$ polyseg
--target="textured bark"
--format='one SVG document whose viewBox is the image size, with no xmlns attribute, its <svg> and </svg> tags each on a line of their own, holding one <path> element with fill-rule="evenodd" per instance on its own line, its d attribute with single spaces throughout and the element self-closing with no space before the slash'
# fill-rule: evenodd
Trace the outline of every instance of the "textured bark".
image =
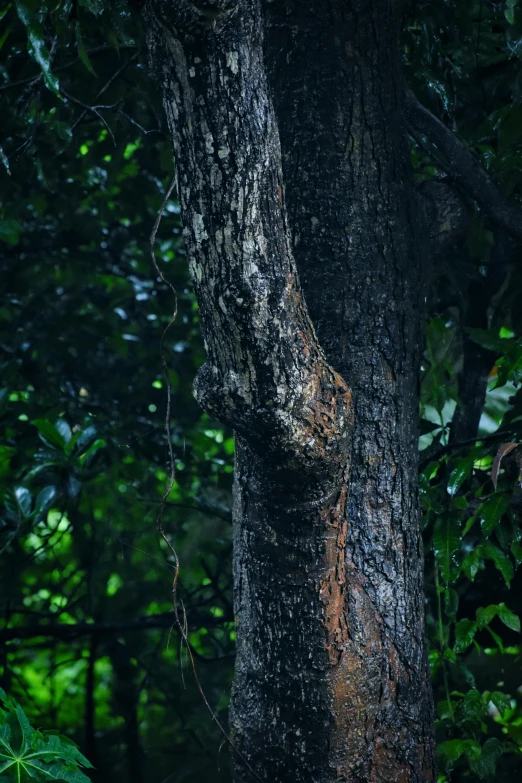
<svg viewBox="0 0 522 783">
<path fill-rule="evenodd" d="M 345 614 L 348 633 L 336 678 L 342 691 L 334 698 L 329 752 L 339 779 L 364 781 L 429 780 L 433 764 L 431 690 L 424 654 L 422 564 L 417 502 L 418 367 L 420 351 L 422 274 L 402 111 L 403 89 L 399 66 L 398 19 L 393 2 L 329 2 L 328 13 L 318 13 L 313 4 L 295 4 L 290 0 L 268 5 L 268 54 L 284 159 L 285 187 L 297 263 L 310 313 L 330 363 L 349 381 L 353 393 L 355 417 L 348 496 L 346 566 L 348 590 Z"/>
<path fill-rule="evenodd" d="M 262 16 L 260 2 L 149 0 L 145 7 L 151 57 L 163 87 L 177 164 L 179 197 L 208 360 L 196 379 L 195 392 L 203 407 L 235 429 L 237 446 L 234 497 L 234 564 L 238 646 L 231 714 L 233 742 L 259 779 L 276 783 L 422 781 L 433 780 L 431 693 L 423 643 L 422 557 L 418 520 L 416 472 L 421 303 L 421 275 L 412 188 L 407 165 L 395 3 L 382 0 L 320 3 L 266 2 Z M 255 779 L 238 756 L 233 780 Z"/>
</svg>

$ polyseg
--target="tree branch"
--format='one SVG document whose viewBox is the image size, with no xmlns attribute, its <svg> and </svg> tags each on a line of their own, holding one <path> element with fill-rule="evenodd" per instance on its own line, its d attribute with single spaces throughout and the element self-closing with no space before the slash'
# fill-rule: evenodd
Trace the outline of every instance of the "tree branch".
<svg viewBox="0 0 522 783">
<path fill-rule="evenodd" d="M 110 622 L 82 622 L 71 624 L 61 623 L 29 625 L 0 629 L 0 644 L 16 639 L 32 639 L 38 637 L 51 637 L 63 640 L 74 639 L 84 636 L 116 635 L 125 632 L 161 628 L 176 627 L 173 611 L 164 613 Z M 209 625 L 215 624 L 220 625 L 225 621 L 231 621 L 232 618 L 222 617 L 216 618 L 206 615 L 202 624 Z"/>
<path fill-rule="evenodd" d="M 448 183 L 441 181 L 434 180 L 421 183 L 415 190 L 421 197 L 421 204 L 429 234 L 429 244 L 430 256 L 432 260 L 440 256 L 458 241 L 465 237 L 469 224 L 469 213 L 461 196 Z"/>
<path fill-rule="evenodd" d="M 437 148 L 445 160 L 442 165 L 455 182 L 468 192 L 497 226 L 522 241 L 522 211 L 508 203 L 498 187 L 484 170 L 475 156 L 458 137 L 416 99 L 412 92 L 407 92 L 406 107 L 407 118 L 414 130 L 425 135 Z"/>
</svg>

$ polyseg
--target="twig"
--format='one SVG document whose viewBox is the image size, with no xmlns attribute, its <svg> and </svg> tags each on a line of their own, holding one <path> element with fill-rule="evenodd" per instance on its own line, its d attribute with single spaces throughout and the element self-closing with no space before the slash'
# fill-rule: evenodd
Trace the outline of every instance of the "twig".
<svg viewBox="0 0 522 783">
<path fill-rule="evenodd" d="M 138 56 L 139 52 L 137 51 L 124 63 L 115 72 L 95 96 L 95 100 L 99 99 L 111 85 L 123 72 Z M 87 107 L 85 111 L 80 114 L 80 115 L 71 127 L 71 133 L 73 133 L 76 128 L 84 118 L 88 112 L 89 108 Z"/>
<path fill-rule="evenodd" d="M 0 92 L 35 82 L 44 80 L 42 73 L 2 85 L 0 85 Z M 88 56 L 105 51 L 114 51 L 114 47 L 109 45 L 103 45 L 87 50 Z M 67 69 L 79 63 L 81 59 L 78 57 L 71 61 L 53 69 L 53 73 L 57 73 Z M 120 48 L 132 49 L 136 48 L 134 44 L 120 44 Z"/>
<path fill-rule="evenodd" d="M 455 451 L 461 448 L 481 442 L 486 442 L 504 439 L 509 439 L 510 435 L 510 431 L 497 431 L 497 432 L 468 439 L 457 442 L 450 443 L 441 447 L 430 454 L 425 456 L 424 459 L 419 461 L 419 470 L 421 470 L 428 465 L 431 461 L 435 461 L 445 454 Z"/>
</svg>

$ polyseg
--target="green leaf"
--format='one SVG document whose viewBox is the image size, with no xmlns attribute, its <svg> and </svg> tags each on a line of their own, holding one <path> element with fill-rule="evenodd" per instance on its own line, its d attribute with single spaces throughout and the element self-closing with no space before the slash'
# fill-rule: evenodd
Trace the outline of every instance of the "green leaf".
<svg viewBox="0 0 522 783">
<path fill-rule="evenodd" d="M 477 519 L 478 518 L 480 509 L 479 509 L 474 513 L 473 513 L 467 521 L 465 526 L 462 532 L 462 539 L 470 531 Z"/>
<path fill-rule="evenodd" d="M 507 509 L 509 504 L 509 500 L 506 494 L 502 494 L 493 496 L 483 503 L 479 510 L 479 515 L 481 519 L 481 528 L 484 535 L 488 537 L 498 524 L 503 515 Z"/>
<path fill-rule="evenodd" d="M 58 419 L 55 423 L 55 429 L 59 432 L 62 437 L 65 444 L 66 444 L 70 441 L 72 434 L 71 428 L 67 422 L 63 419 Z"/>
<path fill-rule="evenodd" d="M 497 608 L 498 612 L 498 616 L 503 623 L 509 628 L 517 632 L 520 632 L 521 628 L 520 618 L 516 614 L 506 607 L 504 603 L 500 603 Z"/>
<path fill-rule="evenodd" d="M 489 694 L 490 700 L 494 705 L 497 709 L 501 715 L 511 708 L 511 701 L 509 697 L 505 694 L 501 692 L 496 691 Z"/>
<path fill-rule="evenodd" d="M 515 21 L 515 9 L 518 4 L 518 0 L 506 0 L 506 7 L 504 13 L 506 19 L 510 25 L 514 25 Z"/>
<path fill-rule="evenodd" d="M 483 745 L 480 755 L 476 758 L 470 757 L 470 766 L 473 771 L 482 778 L 494 776 L 496 771 L 496 761 L 503 751 L 503 745 L 495 738 L 489 738 Z"/>
<path fill-rule="evenodd" d="M 502 573 L 508 589 L 510 585 L 510 582 L 514 575 L 514 568 L 509 556 L 496 546 L 488 541 L 481 545 L 480 549 L 485 559 L 492 559 L 496 567 Z"/>
<path fill-rule="evenodd" d="M 504 653 L 504 648 L 502 640 L 499 635 L 494 632 L 491 628 L 490 626 L 486 626 L 488 632 L 491 636 L 495 642 L 498 648 L 501 653 Z"/>
<path fill-rule="evenodd" d="M 458 459 L 456 466 L 450 475 L 447 487 L 448 494 L 452 496 L 458 491 L 465 480 L 467 479 L 471 472 L 476 458 L 475 453 Z"/>
<path fill-rule="evenodd" d="M 482 565 L 481 549 L 478 547 L 466 555 L 461 564 L 461 569 L 469 580 L 473 582 L 479 569 Z"/>
<path fill-rule="evenodd" d="M 79 56 L 82 62 L 87 69 L 92 75 L 96 77 L 97 75 L 90 61 L 87 50 L 85 46 L 81 32 L 80 23 L 76 20 L 75 28 L 76 40 L 78 51 Z"/>
<path fill-rule="evenodd" d="M 0 773 L 10 769 L 8 780 L 13 780 L 11 772 L 15 775 L 16 781 L 27 780 L 27 777 L 42 781 L 52 781 L 63 780 L 69 783 L 88 783 L 88 778 L 80 771 L 79 766 L 91 768 L 91 764 L 81 753 L 74 743 L 55 732 L 37 732 L 31 725 L 21 706 L 16 702 L 6 696 L 0 688 L 0 697 L 6 711 L 0 710 Z M 17 721 L 20 730 L 14 731 L 14 741 L 12 737 L 13 719 Z"/>
<path fill-rule="evenodd" d="M 515 562 L 517 567 L 522 563 L 522 546 L 519 541 L 516 541 L 511 544 L 510 550 L 514 558 L 515 558 Z"/>
<path fill-rule="evenodd" d="M 97 438 L 98 431 L 95 426 L 90 426 L 82 431 L 75 444 L 76 448 L 75 450 L 81 453 L 85 449 Z"/>
<path fill-rule="evenodd" d="M 16 714 L 22 734 L 22 739 L 19 751 L 24 755 L 30 746 L 32 736 L 35 732 L 31 726 L 25 713 L 20 705 L 16 703 Z"/>
<path fill-rule="evenodd" d="M 27 488 L 20 486 L 15 489 L 15 495 L 18 506 L 23 517 L 25 518 L 29 517 L 31 513 L 32 501 L 32 497 L 30 492 Z"/>
<path fill-rule="evenodd" d="M 478 627 L 476 622 L 468 619 L 463 619 L 455 624 L 455 641 L 454 648 L 456 652 L 463 652 L 472 642 Z"/>
<path fill-rule="evenodd" d="M 485 711 L 485 705 L 482 699 L 481 693 L 477 689 L 472 689 L 466 693 L 464 698 L 459 706 L 458 712 L 460 721 L 476 721 L 480 720 Z"/>
<path fill-rule="evenodd" d="M 38 516 L 48 511 L 52 504 L 55 497 L 56 497 L 57 491 L 55 486 L 45 486 L 36 497 L 34 515 Z"/>
<path fill-rule="evenodd" d="M 481 751 L 480 746 L 473 740 L 454 739 L 440 744 L 438 748 L 439 753 L 446 757 L 449 761 L 457 761 L 464 753 L 471 759 L 480 757 Z"/>
<path fill-rule="evenodd" d="M 498 614 L 498 607 L 495 605 L 491 605 L 484 608 L 482 607 L 477 610 L 476 615 L 478 628 L 481 629 L 488 625 Z"/>
<path fill-rule="evenodd" d="M 482 347 L 501 354 L 505 354 L 508 349 L 515 341 L 510 339 L 502 338 L 498 335 L 498 331 L 478 329 L 474 328 L 466 327 L 465 330 L 473 341 Z"/>
<path fill-rule="evenodd" d="M 103 448 L 107 445 L 104 439 L 98 439 L 92 443 L 86 451 L 81 455 L 80 460 L 82 467 L 89 463 L 92 458 L 97 451 Z"/>
<path fill-rule="evenodd" d="M 52 445 L 59 447 L 60 449 L 64 449 L 66 442 L 63 434 L 57 427 L 57 425 L 46 419 L 37 419 L 32 422 L 37 428 L 43 439 Z"/>
<path fill-rule="evenodd" d="M 61 99 L 58 80 L 51 70 L 51 62 L 49 52 L 45 43 L 44 36 L 44 28 L 32 3 L 28 3 L 23 0 L 15 0 L 18 17 L 25 26 L 27 31 L 28 39 L 28 51 L 40 67 L 46 86 L 56 95 Z"/>
</svg>

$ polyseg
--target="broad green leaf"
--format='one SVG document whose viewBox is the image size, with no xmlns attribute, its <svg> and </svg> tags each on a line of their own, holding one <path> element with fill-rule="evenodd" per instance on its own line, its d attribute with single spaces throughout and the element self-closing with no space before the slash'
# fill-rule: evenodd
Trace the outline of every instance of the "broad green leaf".
<svg viewBox="0 0 522 783">
<path fill-rule="evenodd" d="M 488 541 L 480 546 L 480 549 L 484 558 L 493 560 L 497 569 L 501 572 L 509 589 L 510 582 L 514 575 L 514 570 L 512 562 L 508 555 L 504 553 L 501 549 Z"/>
<path fill-rule="evenodd" d="M 455 467 L 449 477 L 447 488 L 448 494 L 454 496 L 471 473 L 476 457 L 474 454 L 458 459 Z"/>
<path fill-rule="evenodd" d="M 79 766 L 93 767 L 71 741 L 57 733 L 49 732 L 43 734 L 32 727 L 21 706 L 7 697 L 0 689 L 0 698 L 4 705 L 5 711 L 0 709 L 0 772 L 10 771 L 7 780 L 19 782 L 30 778 L 40 781 L 55 781 L 62 780 L 71 783 L 88 783 L 88 778 L 80 771 Z M 16 718 L 20 730 L 12 733 L 10 723 Z"/>
<path fill-rule="evenodd" d="M 63 419 L 57 419 L 54 426 L 59 433 L 62 437 L 65 444 L 66 444 L 70 441 L 72 434 L 71 429 L 68 423 Z"/>
<path fill-rule="evenodd" d="M 84 65 L 91 74 L 96 77 L 97 75 L 90 61 L 87 50 L 84 43 L 79 22 L 77 21 L 75 25 L 76 43 L 77 43 L 78 53 L 81 60 Z"/>
<path fill-rule="evenodd" d="M 66 442 L 62 432 L 58 429 L 56 425 L 47 419 L 37 419 L 32 422 L 37 428 L 41 436 L 49 443 L 64 450 Z"/>
<path fill-rule="evenodd" d="M 465 526 L 462 532 L 462 539 L 470 531 L 477 519 L 479 515 L 481 509 L 477 509 L 477 511 L 471 515 L 467 521 Z"/>
<path fill-rule="evenodd" d="M 479 745 L 474 740 L 464 739 L 455 739 L 441 743 L 438 747 L 438 751 L 450 761 L 457 761 L 464 753 L 471 759 L 480 757 L 481 750 Z"/>
<path fill-rule="evenodd" d="M 475 758 L 470 757 L 470 766 L 473 771 L 482 778 L 486 777 L 490 778 L 495 775 L 497 758 L 502 754 L 503 750 L 502 742 L 495 738 L 488 738 L 484 744 L 479 757 Z"/>
<path fill-rule="evenodd" d="M 488 537 L 498 524 L 503 515 L 507 509 L 509 504 L 509 498 L 505 493 L 499 495 L 495 495 L 487 500 L 479 509 L 479 513 L 481 520 L 481 528 L 484 535 Z"/>
<path fill-rule="evenodd" d="M 516 541 L 511 544 L 510 550 L 514 558 L 515 558 L 515 562 L 517 567 L 522 563 L 522 546 L 519 541 Z"/>
<path fill-rule="evenodd" d="M 472 689 L 467 692 L 458 709 L 459 716 L 459 720 L 464 721 L 478 721 L 485 712 L 485 705 L 482 699 L 481 693 L 478 690 Z"/>
<path fill-rule="evenodd" d="M 506 607 L 505 604 L 502 603 L 497 606 L 498 612 L 498 616 L 505 625 L 509 628 L 517 632 L 520 632 L 521 628 L 520 618 L 513 612 Z"/>
<path fill-rule="evenodd" d="M 501 354 L 505 353 L 514 341 L 505 338 L 501 338 L 498 334 L 498 331 L 488 330 L 466 327 L 465 330 L 473 341 L 482 347 Z"/>
<path fill-rule="evenodd" d="M 511 708 L 511 701 L 509 697 L 505 694 L 501 692 L 496 691 L 489 694 L 490 701 L 492 702 L 497 709 L 501 715 Z"/>
<path fill-rule="evenodd" d="M 505 17 L 510 25 L 515 25 L 515 9 L 517 6 L 519 0 L 506 0 L 506 6 L 504 12 Z"/>
<path fill-rule="evenodd" d="M 27 29 L 28 41 L 28 51 L 40 67 L 46 86 L 58 97 L 62 99 L 60 92 L 58 80 L 51 70 L 51 64 L 50 55 L 45 42 L 45 31 L 37 13 L 34 8 L 32 3 L 25 2 L 24 0 L 15 0 L 16 9 L 20 19 Z"/>
<path fill-rule="evenodd" d="M 76 451 L 81 452 L 87 448 L 97 437 L 98 431 L 95 426 L 90 426 L 83 430 L 75 444 L 76 448 Z"/>
<path fill-rule="evenodd" d="M 475 577 L 482 565 L 481 547 L 477 547 L 464 557 L 461 564 L 461 569 L 470 581 L 474 581 Z"/>
<path fill-rule="evenodd" d="M 455 641 L 454 648 L 456 652 L 463 652 L 472 642 L 478 627 L 476 622 L 468 619 L 462 619 L 455 624 Z"/>
<path fill-rule="evenodd" d="M 490 626 L 486 626 L 488 632 L 491 636 L 495 642 L 498 648 L 501 653 L 504 653 L 504 646 L 501 637 L 495 632 L 494 632 Z"/>
<path fill-rule="evenodd" d="M 487 607 L 477 609 L 476 615 L 478 628 L 481 629 L 488 625 L 498 614 L 498 607 L 495 605 L 491 605 Z"/>
<path fill-rule="evenodd" d="M 36 497 L 34 512 L 35 516 L 42 514 L 49 510 L 57 493 L 56 486 L 45 486 Z"/>
<path fill-rule="evenodd" d="M 92 458 L 97 451 L 103 448 L 107 445 L 105 440 L 101 439 L 97 439 L 83 453 L 80 457 L 80 462 L 82 466 L 84 466 L 89 463 Z"/>
</svg>

